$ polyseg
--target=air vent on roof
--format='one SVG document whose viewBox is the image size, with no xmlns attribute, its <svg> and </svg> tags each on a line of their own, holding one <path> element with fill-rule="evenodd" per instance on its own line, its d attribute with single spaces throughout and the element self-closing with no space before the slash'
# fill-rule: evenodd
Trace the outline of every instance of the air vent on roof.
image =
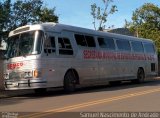
<svg viewBox="0 0 160 118">
<path fill-rule="evenodd" d="M 30 27 L 24 27 L 26 28 L 21 28 L 14 31 L 14 34 L 26 31 L 30 29 Z"/>
</svg>

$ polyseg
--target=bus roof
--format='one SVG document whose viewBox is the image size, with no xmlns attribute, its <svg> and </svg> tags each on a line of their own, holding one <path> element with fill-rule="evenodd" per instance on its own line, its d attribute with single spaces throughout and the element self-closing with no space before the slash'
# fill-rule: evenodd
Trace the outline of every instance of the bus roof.
<svg viewBox="0 0 160 118">
<path fill-rule="evenodd" d="M 153 42 L 153 41 L 149 39 L 139 38 L 131 36 L 124 35 L 113 33 L 106 32 L 102 31 L 98 31 L 90 29 L 83 28 L 74 26 L 61 24 L 52 22 L 48 22 L 46 23 L 36 24 L 23 26 L 18 28 L 14 30 L 9 33 L 9 37 L 13 36 L 14 35 L 28 31 L 39 30 L 43 30 L 45 32 L 55 32 L 59 33 L 63 31 L 68 31 L 72 32 L 85 34 L 99 36 L 104 37 L 106 36 L 115 38 L 120 39 L 136 40 L 138 40 Z"/>
</svg>

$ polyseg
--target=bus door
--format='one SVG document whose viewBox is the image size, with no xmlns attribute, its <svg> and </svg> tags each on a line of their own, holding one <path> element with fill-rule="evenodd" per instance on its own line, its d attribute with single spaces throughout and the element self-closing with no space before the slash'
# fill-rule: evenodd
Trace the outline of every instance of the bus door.
<svg viewBox="0 0 160 118">
<path fill-rule="evenodd" d="M 75 66 L 77 69 L 79 75 L 80 81 L 83 84 L 97 84 L 95 83 L 99 82 L 99 73 L 98 60 L 95 56 L 95 55 L 97 51 L 96 43 L 95 40 L 94 36 L 90 35 L 84 34 L 75 33 L 74 36 L 76 45 L 75 43 L 75 47 L 77 50 L 75 60 L 74 62 Z"/>
<path fill-rule="evenodd" d="M 42 74 L 43 78 L 46 78 L 48 86 L 49 88 L 49 86 L 54 87 L 59 86 L 59 82 L 58 78 L 59 76 L 59 72 L 57 70 L 58 66 L 57 61 L 58 59 L 57 58 L 58 52 L 56 42 L 57 44 L 57 37 L 58 33 L 47 33 L 46 39 L 44 41 L 43 47 L 42 62 Z"/>
<path fill-rule="evenodd" d="M 56 46 L 57 44 L 57 51 L 56 66 L 57 64 L 56 70 L 58 73 L 58 77 L 60 80 L 58 81 L 62 83 L 60 84 L 63 84 L 63 80 L 66 73 L 69 69 L 74 68 L 73 61 L 74 63 L 75 54 L 75 50 L 74 45 L 72 39 L 73 41 L 72 36 L 72 34 L 68 32 L 69 33 L 62 32 L 61 33 L 57 35 L 56 40 L 57 38 Z"/>
</svg>

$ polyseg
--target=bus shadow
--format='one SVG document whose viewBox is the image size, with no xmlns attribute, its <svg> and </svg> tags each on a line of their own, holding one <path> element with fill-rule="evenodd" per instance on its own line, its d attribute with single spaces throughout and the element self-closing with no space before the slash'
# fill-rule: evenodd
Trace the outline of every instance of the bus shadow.
<svg viewBox="0 0 160 118">
<path fill-rule="evenodd" d="M 76 93 L 83 93 L 81 94 L 86 93 L 98 92 L 109 91 L 113 91 L 127 89 L 140 87 L 147 86 L 160 86 L 160 80 L 149 80 L 151 81 L 146 81 L 143 83 L 138 84 L 130 82 L 131 81 L 127 81 L 120 83 L 122 84 L 110 85 L 103 85 L 88 87 L 84 88 L 80 88 L 78 92 Z"/>
<path fill-rule="evenodd" d="M 121 84 L 113 85 L 101 85 L 91 86 L 87 87 L 77 88 L 75 92 L 69 94 L 65 92 L 64 92 L 63 88 L 57 89 L 51 89 L 46 92 L 41 94 L 37 94 L 33 92 L 31 94 L 21 95 L 16 97 L 25 97 L 34 98 L 41 97 L 39 98 L 44 97 L 53 97 L 62 96 L 73 95 L 80 94 L 91 93 L 98 92 L 109 91 L 113 91 L 127 89 L 140 87 L 147 86 L 160 86 L 160 80 L 151 80 L 149 81 L 145 81 L 144 83 L 138 84 L 133 83 L 129 81 L 122 82 Z"/>
<path fill-rule="evenodd" d="M 130 82 L 123 82 L 122 84 L 118 85 L 101 85 L 89 87 L 78 88 L 74 93 L 68 94 L 63 91 L 63 89 L 55 90 L 57 89 L 52 89 L 42 94 L 35 94 L 34 91 L 32 91 L 29 93 L 11 97 L 12 98 L 2 99 L 0 101 L 0 106 L 7 105 L 15 104 L 18 103 L 22 102 L 27 99 L 35 99 L 48 97 L 52 97 L 69 96 L 73 96 L 79 94 L 83 94 L 81 95 L 88 93 L 105 92 L 109 91 L 113 91 L 127 89 L 140 87 L 147 86 L 160 86 L 160 80 L 153 80 L 151 81 L 147 81 L 143 83 L 139 84 L 135 84 Z"/>
</svg>

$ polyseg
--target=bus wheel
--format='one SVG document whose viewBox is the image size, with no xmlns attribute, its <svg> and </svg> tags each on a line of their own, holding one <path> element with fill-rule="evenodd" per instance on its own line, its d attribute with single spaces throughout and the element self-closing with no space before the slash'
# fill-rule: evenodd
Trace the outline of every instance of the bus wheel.
<svg viewBox="0 0 160 118">
<path fill-rule="evenodd" d="M 70 72 L 67 72 L 64 78 L 64 88 L 65 92 L 70 93 L 75 91 L 76 85 L 76 79 L 74 77 L 74 73 L 72 71 L 68 71 Z"/>
<path fill-rule="evenodd" d="M 140 83 L 144 82 L 145 75 L 143 69 L 138 69 L 137 76 L 138 82 Z"/>
<path fill-rule="evenodd" d="M 139 68 L 137 74 L 137 79 L 136 80 L 132 80 L 133 83 L 143 83 L 145 78 L 145 74 L 143 69 Z"/>
</svg>

